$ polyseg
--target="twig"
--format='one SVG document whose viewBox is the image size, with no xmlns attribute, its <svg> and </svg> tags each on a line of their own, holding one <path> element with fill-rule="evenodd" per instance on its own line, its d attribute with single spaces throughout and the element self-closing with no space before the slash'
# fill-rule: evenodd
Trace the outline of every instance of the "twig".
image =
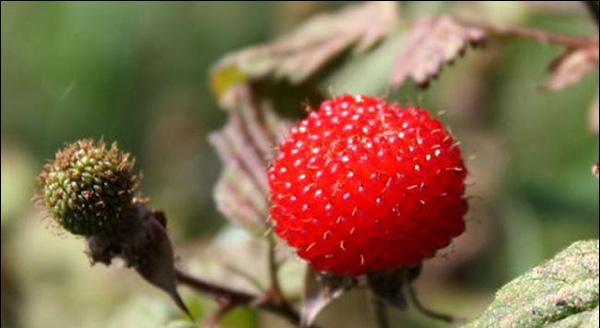
<svg viewBox="0 0 600 328">
<path fill-rule="evenodd" d="M 375 317 L 377 324 L 377 328 L 390 328 L 390 321 L 389 317 L 388 306 L 385 301 L 380 298 L 376 296 L 373 299 L 373 306 Z"/>
<path fill-rule="evenodd" d="M 585 37 L 575 37 L 556 33 L 533 28 L 512 26 L 489 25 L 487 29 L 499 35 L 524 37 L 528 38 L 532 38 L 542 43 L 555 44 L 575 48 L 588 45 L 593 39 Z"/>
<path fill-rule="evenodd" d="M 203 324 L 203 328 L 214 328 L 218 327 L 218 324 L 221 319 L 231 310 L 236 306 L 231 302 L 229 301 L 223 301 L 219 306 L 218 310 L 207 318 Z"/>
<path fill-rule="evenodd" d="M 412 284 L 406 287 L 408 293 L 408 297 L 413 306 L 420 312 L 427 316 L 450 323 L 455 323 L 461 320 L 454 317 L 450 315 L 431 310 L 427 308 L 422 304 L 418 298 L 415 290 Z"/>
<path fill-rule="evenodd" d="M 597 28 L 600 22 L 599 13 L 599 5 L 597 1 L 583 1 L 586 6 L 592 17 L 595 21 Z"/>
<path fill-rule="evenodd" d="M 267 241 L 269 242 L 268 255 L 268 266 L 270 285 L 270 291 L 272 294 L 272 296 L 282 301 L 286 301 L 280 285 L 278 276 L 279 266 L 276 259 L 275 248 L 275 241 L 272 237 Z"/>
<path fill-rule="evenodd" d="M 597 42 L 597 38 L 583 37 L 576 37 L 542 30 L 534 28 L 514 26 L 502 25 L 495 24 L 484 22 L 467 22 L 468 24 L 479 27 L 487 31 L 488 33 L 500 36 L 515 36 L 519 37 L 530 38 L 542 43 L 553 44 L 559 45 L 571 48 L 577 48 L 587 46 L 593 42 Z"/>
<path fill-rule="evenodd" d="M 219 300 L 230 300 L 236 304 L 249 304 L 257 297 L 250 293 L 235 290 L 202 280 L 202 279 L 191 276 L 178 270 L 176 270 L 177 279 L 179 283 L 206 294 L 210 294 Z"/>
<path fill-rule="evenodd" d="M 296 325 L 300 325 L 300 316 L 296 310 L 288 303 L 282 303 L 272 299 L 266 298 L 250 293 L 236 290 L 209 282 L 203 280 L 199 278 L 193 277 L 178 270 L 176 272 L 178 282 L 183 285 L 187 286 L 201 293 L 211 295 L 219 301 L 229 302 L 233 306 L 244 305 L 258 308 L 279 316 L 286 319 L 290 322 Z M 317 328 L 315 325 L 311 328 Z"/>
</svg>

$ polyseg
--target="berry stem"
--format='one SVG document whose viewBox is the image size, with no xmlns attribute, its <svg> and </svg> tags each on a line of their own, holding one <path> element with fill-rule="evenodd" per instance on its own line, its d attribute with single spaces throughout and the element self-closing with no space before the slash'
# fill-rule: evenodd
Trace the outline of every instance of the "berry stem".
<svg viewBox="0 0 600 328">
<path fill-rule="evenodd" d="M 373 299 L 373 306 L 375 317 L 377 324 L 377 328 L 391 328 L 389 316 L 388 306 L 384 300 L 379 297 L 375 296 Z"/>
<path fill-rule="evenodd" d="M 277 301 L 283 302 L 287 302 L 286 298 L 281 289 L 279 280 L 278 276 L 279 266 L 275 254 L 275 242 L 271 235 L 268 241 L 269 242 L 268 255 L 268 266 L 270 285 L 270 292 L 273 298 Z"/>
<path fill-rule="evenodd" d="M 228 302 L 233 307 L 240 305 L 252 306 L 266 311 L 286 319 L 293 324 L 300 325 L 300 315 L 288 302 L 280 302 L 274 299 L 266 298 L 250 293 L 236 290 L 207 281 L 197 277 L 193 277 L 179 270 L 176 270 L 177 279 L 180 284 L 189 287 L 198 292 L 210 295 L 221 301 Z M 309 328 L 319 328 L 314 325 Z"/>
</svg>

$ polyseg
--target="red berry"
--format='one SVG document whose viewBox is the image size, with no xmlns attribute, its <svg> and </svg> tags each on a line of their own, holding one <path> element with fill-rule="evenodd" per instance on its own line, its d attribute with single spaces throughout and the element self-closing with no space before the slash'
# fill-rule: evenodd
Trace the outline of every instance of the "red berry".
<svg viewBox="0 0 600 328">
<path fill-rule="evenodd" d="M 276 222 L 275 231 L 317 270 L 342 275 L 355 275 L 416 265 L 426 258 L 432 257 L 437 250 L 446 246 L 465 229 L 463 218 L 468 206 L 464 197 L 466 169 L 457 143 L 440 122 L 423 109 L 390 104 L 380 99 L 364 96 L 345 95 L 322 103 L 318 110 L 312 112 L 293 129 L 280 145 L 280 153 L 269 171 L 269 181 L 272 201 L 271 216 Z"/>
</svg>

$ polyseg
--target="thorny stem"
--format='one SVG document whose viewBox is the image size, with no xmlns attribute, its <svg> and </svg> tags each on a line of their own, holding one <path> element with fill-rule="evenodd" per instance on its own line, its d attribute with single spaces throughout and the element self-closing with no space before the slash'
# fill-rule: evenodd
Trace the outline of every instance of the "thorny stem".
<svg viewBox="0 0 600 328">
<path fill-rule="evenodd" d="M 384 300 L 379 297 L 373 297 L 373 305 L 374 313 L 378 328 L 391 328 L 390 323 L 388 307 Z"/>
<path fill-rule="evenodd" d="M 178 282 L 201 293 L 208 294 L 216 298 L 218 301 L 227 302 L 233 307 L 240 305 L 255 307 L 279 316 L 286 319 L 290 322 L 296 325 L 300 325 L 300 316 L 296 310 L 287 302 L 282 302 L 250 293 L 236 290 L 209 282 L 189 275 L 178 270 L 176 272 Z M 311 328 L 318 328 L 315 325 Z"/>
<path fill-rule="evenodd" d="M 597 28 L 599 24 L 600 23 L 599 12 L 599 6 L 598 1 L 583 1 L 591 15 L 595 21 Z"/>
</svg>

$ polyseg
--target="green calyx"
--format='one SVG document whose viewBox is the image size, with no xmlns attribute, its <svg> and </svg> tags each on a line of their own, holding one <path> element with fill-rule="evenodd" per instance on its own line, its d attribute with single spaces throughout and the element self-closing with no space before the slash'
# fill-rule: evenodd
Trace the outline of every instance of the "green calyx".
<svg viewBox="0 0 600 328">
<path fill-rule="evenodd" d="M 138 181 L 138 177 L 132 173 L 133 161 L 129 156 L 118 149 L 115 142 L 108 149 L 103 141 L 96 142 L 89 139 L 84 139 L 69 145 L 57 153 L 54 161 L 45 165 L 39 177 L 41 188 L 41 198 L 54 219 L 65 229 L 74 234 L 87 236 L 108 234 L 112 234 L 126 222 L 128 213 L 132 207 Z"/>
</svg>

